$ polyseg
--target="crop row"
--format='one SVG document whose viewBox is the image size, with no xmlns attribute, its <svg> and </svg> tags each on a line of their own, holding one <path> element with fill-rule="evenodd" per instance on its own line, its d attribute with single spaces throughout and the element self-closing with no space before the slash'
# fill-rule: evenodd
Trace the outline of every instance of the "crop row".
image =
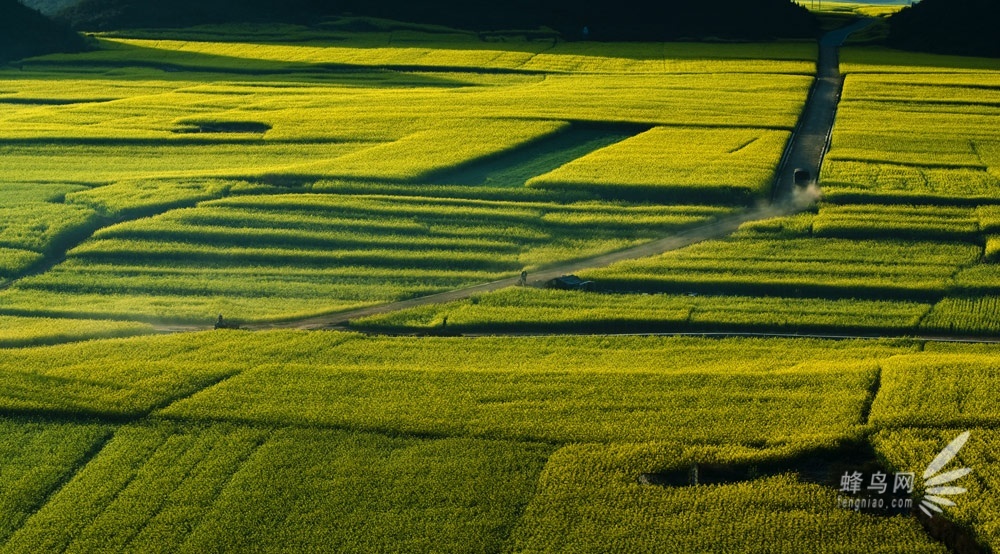
<svg viewBox="0 0 1000 554">
<path fill-rule="evenodd" d="M 976 212 L 969 209 L 934 206 L 878 205 L 845 205 L 823 204 L 813 222 L 811 229 L 813 236 L 861 240 L 882 239 L 894 239 L 959 241 L 981 243 L 981 221 Z"/>
<path fill-rule="evenodd" d="M 973 208 L 896 204 L 846 204 L 820 203 L 816 213 L 806 212 L 790 216 L 752 221 L 743 224 L 732 237 L 736 239 L 788 239 L 809 237 L 847 239 L 861 241 L 880 240 L 913 241 L 964 242 L 980 245 L 988 240 L 984 235 L 1000 228 L 994 206 L 983 206 L 977 209 Z"/>
<path fill-rule="evenodd" d="M 508 289 L 452 303 L 423 307 L 351 321 L 352 328 L 379 331 L 428 332 L 589 332 L 594 333 L 752 330 L 758 332 L 848 332 L 881 333 L 912 332 L 930 309 L 930 305 L 910 302 L 757 297 L 599 294 L 531 289 Z"/>
<path fill-rule="evenodd" d="M 957 270 L 979 260 L 982 252 L 978 246 L 952 243 L 793 238 L 787 239 L 745 239 L 706 242 L 652 258 L 618 263 L 607 268 L 582 272 L 581 276 L 594 280 L 602 290 L 688 293 L 692 292 L 729 295 L 811 296 L 841 298 L 918 299 L 934 298 L 942 294 Z"/>
<path fill-rule="evenodd" d="M 410 552 L 497 551 L 532 492 L 550 446 L 455 439 L 421 440 L 322 430 L 275 430 L 227 425 L 188 426 L 163 423 L 121 427 L 97 456 L 12 535 L 5 551 L 17 552 L 117 550 L 151 552 L 197 552 L 221 548 L 228 550 L 324 550 L 334 545 L 342 551 L 390 551 L 404 544 Z"/>
<path fill-rule="evenodd" d="M 583 43 L 550 43 L 506 41 L 499 47 L 481 42 L 477 37 L 431 43 L 428 39 L 442 36 L 437 32 L 409 46 L 390 46 L 391 37 L 384 44 L 363 49 L 324 44 L 320 46 L 231 42 L 112 39 L 119 44 L 161 51 L 169 58 L 174 53 L 202 54 L 205 60 L 231 58 L 290 63 L 348 64 L 355 66 L 421 66 L 425 67 L 521 69 L 552 72 L 636 73 L 720 73 L 724 72 L 749 73 L 755 72 L 808 74 L 816 54 L 815 47 L 805 44 L 755 44 L 743 49 L 721 44 L 650 43 L 636 44 L 602 44 L 597 47 Z M 372 35 L 362 35 L 358 38 L 371 40 Z"/>
<path fill-rule="evenodd" d="M 0 348 L 8 348 L 102 338 L 132 336 L 151 332 L 152 328 L 145 324 L 135 322 L 68 319 L 57 319 L 26 317 L 0 316 Z"/>
<path fill-rule="evenodd" d="M 221 197 L 230 194 L 244 194 L 252 192 L 268 192 L 272 188 L 262 185 L 256 185 L 245 182 L 216 180 L 152 180 L 150 181 L 120 181 L 112 184 L 72 193 L 66 195 L 65 201 L 69 204 L 88 207 L 107 217 L 114 218 L 128 218 L 155 214 L 173 208 L 193 205 L 198 202 Z"/>
<path fill-rule="evenodd" d="M 126 180 L 145 180 L 163 178 L 190 179 L 255 177 L 267 173 L 280 173 L 301 165 L 322 162 L 356 151 L 370 145 L 351 143 L 295 143 L 268 141 L 246 143 L 223 140 L 214 141 L 166 140 L 147 142 L 139 140 L 108 145 L 94 144 L 66 144 L 66 140 L 39 141 L 26 144 L 14 143 L 0 147 L 0 169 L 8 180 L 23 182 L 70 182 L 97 185 Z"/>
<path fill-rule="evenodd" d="M 85 317 L 106 317 L 205 321 L 221 313 L 237 319 L 266 319 L 324 313 L 422 295 L 486 281 L 556 261 L 586 256 L 626 247 L 730 212 L 724 208 L 695 206 L 672 207 L 611 205 L 592 202 L 570 204 L 408 197 L 285 194 L 260 196 L 235 196 L 108 227 L 69 253 L 68 260 L 45 274 L 22 279 L 13 290 L 3 292 L 5 313 Z M 105 211 L 133 213 L 169 202 L 193 202 L 206 188 L 166 188 L 162 199 L 154 187 L 125 204 L 110 202 Z"/>
</svg>

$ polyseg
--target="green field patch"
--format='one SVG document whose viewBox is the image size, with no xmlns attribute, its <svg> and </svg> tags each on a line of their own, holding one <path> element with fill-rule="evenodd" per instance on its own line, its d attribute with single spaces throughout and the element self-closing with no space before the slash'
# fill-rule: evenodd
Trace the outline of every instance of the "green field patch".
<svg viewBox="0 0 1000 554">
<path fill-rule="evenodd" d="M 123 417 L 143 414 L 175 398 L 186 395 L 243 369 L 239 364 L 221 362 L 216 364 L 190 365 L 179 363 L 185 353 L 197 352 L 200 346 L 207 354 L 219 337 L 204 336 L 200 339 L 188 336 L 183 339 L 150 344 L 149 349 L 138 352 L 134 348 L 142 348 L 142 342 L 104 342 L 96 341 L 40 348 L 28 348 L 5 351 L 0 367 L 0 379 L 3 383 L 3 392 L 0 396 L 0 410 L 14 412 Z"/>
<path fill-rule="evenodd" d="M 807 211 L 793 215 L 749 221 L 741 224 L 737 231 L 730 236 L 735 239 L 776 239 L 807 238 L 812 236 L 812 227 L 816 214 L 811 211 Z"/>
<path fill-rule="evenodd" d="M 310 296 L 280 296 L 289 289 L 282 284 L 257 286 L 250 294 L 246 285 L 210 283 L 204 278 L 194 284 L 182 282 L 175 285 L 166 277 L 141 278 L 138 282 L 126 280 L 120 285 L 124 292 L 105 292 L 115 286 L 94 282 L 95 276 L 86 275 L 90 282 L 84 285 L 71 283 L 57 292 L 20 288 L 3 299 L 2 313 L 30 317 L 111 319 L 143 322 L 151 324 L 177 323 L 192 324 L 204 328 L 214 323 L 219 314 L 236 323 L 284 321 L 311 317 L 367 307 L 386 302 L 386 295 L 432 294 L 455 287 L 444 285 L 434 285 L 373 289 L 369 284 L 359 287 L 331 287 L 338 297 L 323 296 L 329 288 L 309 286 Z M 280 290 L 270 297 L 253 296 L 252 292 L 273 292 L 275 287 Z M 144 293 L 151 288 L 155 288 L 156 293 Z M 256 274 L 248 278 L 260 278 Z"/>
<path fill-rule="evenodd" d="M 0 247 L 0 279 L 7 279 L 18 276 L 43 260 L 44 256 L 42 254 L 28 250 L 7 248 Z"/>
<path fill-rule="evenodd" d="M 203 180 L 215 177 L 239 179 L 296 170 L 301 164 L 322 162 L 360 149 L 365 145 L 340 143 L 291 144 L 265 141 L 254 143 L 211 142 L 193 143 L 178 140 L 176 144 L 155 144 L 145 145 L 140 142 L 110 146 L 39 141 L 35 144 L 8 144 L 0 147 L 0 169 L 9 179 L 26 182 L 67 182 L 101 185 L 118 181 L 152 180 L 166 178 Z"/>
<path fill-rule="evenodd" d="M 640 483 L 641 473 L 690 465 L 697 462 L 762 464 L 777 458 L 790 457 L 819 445 L 806 442 L 775 449 L 758 449 L 733 446 L 692 447 L 674 443 L 655 443 L 628 445 L 571 445 L 554 452 L 541 475 L 537 492 L 510 540 L 509 551 L 636 552 L 801 552 L 803 548 L 818 552 L 863 552 L 878 544 L 884 552 L 944 553 L 948 550 L 926 536 L 914 517 L 879 517 L 836 508 L 837 493 L 833 488 L 799 481 L 794 473 L 762 477 L 739 483 L 673 487 L 652 486 Z"/>
<path fill-rule="evenodd" d="M 1000 206 L 983 206 L 978 208 L 976 212 L 979 218 L 981 228 L 983 232 L 992 233 L 1000 232 Z"/>
<path fill-rule="evenodd" d="M 918 105 L 932 103 L 938 103 L 956 106 L 980 104 L 986 106 L 995 106 L 1000 104 L 1000 75 L 995 72 L 988 72 L 957 74 L 942 73 L 936 74 L 912 74 L 874 75 L 852 74 L 845 88 L 850 94 L 850 101 L 887 101 Z"/>
<path fill-rule="evenodd" d="M 707 206 L 631 206 L 592 202 L 512 201 L 365 195 L 299 194 L 237 195 L 107 227 L 68 253 L 67 260 L 46 273 L 21 280 L 13 289 L 1 293 L 0 313 L 92 318 L 99 317 L 200 322 L 213 320 L 219 312 L 236 320 L 271 320 L 329 313 L 439 292 L 516 275 L 519 271 L 625 248 L 732 212 L 727 208 Z M 126 183 L 93 189 L 94 198 L 107 202 L 103 210 L 126 214 L 196 202 L 204 196 L 244 191 L 245 183 L 211 182 L 130 188 Z"/>
<path fill-rule="evenodd" d="M 617 43 L 605 44 L 582 41 L 559 42 L 553 47 L 532 57 L 523 67 L 548 71 L 608 73 L 756 73 L 761 72 L 778 73 L 811 74 L 817 53 L 815 45 L 804 43 L 783 43 L 743 45 L 696 43 Z"/>
<path fill-rule="evenodd" d="M 927 167 L 982 168 L 983 164 L 976 150 L 976 143 L 965 138 L 949 137 L 938 138 L 924 135 L 907 136 L 885 133 L 897 129 L 887 129 L 880 133 L 857 131 L 853 130 L 838 132 L 828 159 L 838 160 L 921 166 Z M 856 104 L 847 103 L 844 108 L 849 114 Z M 844 127 L 851 127 L 854 121 L 849 120 L 844 122 Z M 900 103 L 894 106 L 897 110 L 906 107 Z"/>
<path fill-rule="evenodd" d="M 884 74 L 895 74 L 890 77 L 898 80 L 898 74 L 939 74 L 961 78 L 964 73 L 981 73 L 985 71 L 995 72 L 998 68 L 996 59 L 933 54 L 899 50 L 876 46 L 850 47 L 841 50 L 841 71 L 848 74 L 861 73 Z"/>
<path fill-rule="evenodd" d="M 225 425 L 197 426 L 165 423 L 120 428 L 108 445 L 12 537 L 6 548 L 12 551 L 84 550 L 105 549 L 168 552 L 198 552 L 219 547 L 235 550 L 300 550 L 383 551 L 403 547 L 410 552 L 497 551 L 528 499 L 551 447 L 460 439 L 420 440 L 318 430 L 272 430 Z"/>
<path fill-rule="evenodd" d="M 71 243 L 81 241 L 99 224 L 95 212 L 87 207 L 43 202 L 34 203 L 0 207 L 0 247 L 30 250 L 44 254 L 52 252 Z"/>
<path fill-rule="evenodd" d="M 882 361 L 881 387 L 872 407 L 870 422 L 879 427 L 926 426 L 983 426 L 987 427 L 995 425 L 1000 415 L 992 389 L 1000 379 L 994 351 L 978 352 L 971 348 L 967 351 L 930 352 L 924 355 L 904 355 Z"/>
<path fill-rule="evenodd" d="M 840 239 L 744 239 L 705 242 L 680 250 L 645 259 L 621 262 L 606 268 L 581 272 L 581 277 L 595 281 L 600 290 L 754 296 L 759 295 L 831 298 L 854 298 L 923 300 L 936 299 L 942 294 L 956 271 L 979 260 L 981 249 L 976 245 L 909 241 L 856 241 Z"/>
<path fill-rule="evenodd" d="M 580 332 L 584 333 L 738 331 L 752 329 L 757 332 L 856 332 L 873 333 L 912 332 L 930 308 L 930 304 L 855 300 L 714 296 L 600 294 L 523 288 L 505 290 L 447 304 L 427 306 L 351 321 L 350 327 L 375 332 L 454 332 L 471 333 L 514 332 Z"/>
<path fill-rule="evenodd" d="M 894 54 L 888 55 L 899 62 L 894 74 L 852 72 L 849 65 L 831 148 L 821 175 L 825 199 L 843 203 L 942 204 L 973 205 L 995 203 L 995 190 L 1000 184 L 997 119 L 1000 114 L 1000 101 L 997 95 L 1000 75 L 995 64 L 988 68 L 995 71 L 922 73 L 921 60 L 944 58 L 908 53 L 909 65 Z M 848 58 L 859 51 L 850 49 L 845 54 Z"/>
<path fill-rule="evenodd" d="M 997 262 L 1000 258 L 1000 236 L 994 235 L 987 236 L 984 260 L 988 262 Z"/>
<path fill-rule="evenodd" d="M 823 204 L 812 224 L 813 236 L 862 240 L 881 239 L 936 240 L 980 243 L 979 217 L 974 210 L 934 206 L 878 205 L 843 205 Z"/>
<path fill-rule="evenodd" d="M 132 322 L 24 317 L 0 316 L 0 348 L 10 348 L 41 345 L 102 338 L 124 337 L 152 333 L 152 327 L 145 324 Z"/>
<path fill-rule="evenodd" d="M 3 456 L 0 460 L 0 474 L 4 484 L 0 491 L 0 540 L 5 542 L 56 492 L 62 484 L 70 479 L 77 468 L 88 460 L 110 435 L 111 431 L 108 427 L 90 423 L 48 423 L 37 421 L 2 418 L 0 422 L 0 447 L 3 451 Z"/>
<path fill-rule="evenodd" d="M 117 59 L 122 68 L 88 74 L 84 65 L 53 66 L 27 72 L 7 71 L 19 94 L 42 94 L 56 84 L 77 90 L 78 97 L 114 95 L 116 101 L 44 106 L 0 106 L 6 139 L 23 143 L 10 143 L 4 151 L 4 169 L 32 180 L 74 175 L 78 180 L 105 182 L 140 176 L 236 176 L 283 174 L 333 177 L 345 174 L 400 178 L 461 164 L 464 152 L 470 160 L 489 156 L 530 140 L 530 134 L 515 130 L 529 125 L 556 125 L 560 121 L 600 122 L 612 124 L 671 125 L 789 129 L 795 125 L 812 79 L 806 74 L 781 74 L 783 62 L 755 61 L 759 73 L 724 73 L 715 69 L 754 65 L 746 60 L 695 59 L 702 72 L 672 72 L 669 59 L 649 62 L 658 68 L 655 73 L 563 73 L 544 75 L 492 75 L 489 79 L 460 72 L 452 83 L 439 77 L 387 71 L 336 72 L 329 78 L 272 75 L 172 73 L 129 66 L 131 51 L 107 51 L 101 55 Z M 269 125 L 265 140 L 246 135 L 205 133 L 177 135 L 174 131 L 188 121 L 252 121 Z M 80 157 L 95 150 L 92 140 L 118 141 L 116 149 L 104 148 L 105 165 L 88 164 Z M 381 148 L 356 157 L 350 153 L 373 142 L 387 143 Z M 171 149 L 152 150 L 153 144 L 142 146 L 142 141 L 167 141 Z M 345 48 L 355 56 L 373 56 L 372 48 Z M 129 150 L 153 159 L 140 168 Z M 39 165 L 46 151 L 53 154 L 45 166 Z M 426 165 L 432 157 L 444 165 L 437 168 Z M 507 138 L 490 135 L 497 130 L 513 134 Z M 347 154 L 343 167 L 332 161 Z M 152 55 L 168 55 L 168 50 L 152 50 Z M 67 57 L 79 61 L 93 53 Z M 390 153 L 393 158 L 372 159 Z M 770 64 L 776 73 L 765 72 Z"/>
<path fill-rule="evenodd" d="M 967 490 L 964 494 L 948 496 L 956 505 L 945 507 L 947 520 L 964 527 L 964 535 L 989 548 L 996 549 L 1000 544 L 1000 509 L 997 492 L 1000 488 L 997 446 L 1000 437 L 995 429 L 960 426 L 951 428 L 905 428 L 881 431 L 873 436 L 872 442 L 880 455 L 901 471 L 911 471 L 916 473 L 920 497 L 928 487 L 922 484 L 921 474 L 924 470 L 944 447 L 966 431 L 970 432 L 969 438 L 952 461 L 938 473 L 971 467 L 971 473 L 955 481 L 942 485 L 959 487 Z"/>
<path fill-rule="evenodd" d="M 383 432 L 554 441 L 639 441 L 672 438 L 700 442 L 781 442 L 800 435 L 825 436 L 851 429 L 859 421 L 876 369 L 870 356 L 892 346 L 872 343 L 873 351 L 850 342 L 837 354 L 821 354 L 818 343 L 797 343 L 793 353 L 773 350 L 784 342 L 727 341 L 709 344 L 654 338 L 502 338 L 436 339 L 365 338 L 348 341 L 336 349 L 336 362 L 324 364 L 264 364 L 159 412 L 171 418 L 264 422 L 357 429 Z M 729 356 L 739 350 L 739 363 Z"/>
<path fill-rule="evenodd" d="M 52 202 L 62 202 L 68 193 L 86 190 L 86 186 L 54 183 L 15 183 L 5 182 L 0 185 L 0 200 L 3 206 L 9 207 Z"/>
<path fill-rule="evenodd" d="M 275 62 L 385 67 L 428 68 L 474 68 L 515 69 L 552 72 L 636 73 L 648 72 L 659 73 L 725 72 L 750 73 L 760 72 L 810 74 L 817 49 L 811 44 L 755 44 L 748 47 L 723 44 L 679 43 L 618 44 L 594 46 L 583 43 L 559 43 L 553 49 L 550 41 L 512 41 L 485 43 L 474 36 L 457 36 L 448 41 L 442 41 L 438 32 L 403 47 L 390 47 L 388 39 L 383 47 L 370 47 L 361 52 L 349 45 L 327 44 L 269 44 L 241 42 L 111 39 L 115 44 L 179 53 L 203 55 L 205 60 L 246 59 L 258 63 Z"/>
<path fill-rule="evenodd" d="M 1000 293 L 1000 266 L 993 264 L 976 264 L 957 273 L 954 278 L 954 282 L 951 288 L 952 292 L 970 295 L 985 295 L 993 293 Z"/>
<path fill-rule="evenodd" d="M 551 136 L 485 161 L 436 177 L 436 181 L 447 183 L 485 186 L 522 186 L 532 178 L 549 172 L 575 159 L 638 134 L 644 128 L 631 126 L 593 125 L 575 123 L 569 128 Z"/>
<path fill-rule="evenodd" d="M 1000 330 L 1000 298 L 997 294 L 1000 283 L 996 281 L 996 271 L 991 271 L 989 276 L 995 280 L 989 283 L 981 283 L 973 279 L 977 273 L 974 268 L 968 272 L 964 272 L 955 280 L 962 289 L 936 303 L 920 327 L 931 332 L 995 336 Z M 989 286 L 988 293 L 981 290 Z M 968 296 L 978 292 L 979 296 Z M 969 279 L 974 282 L 967 285 Z"/>
<path fill-rule="evenodd" d="M 528 186 L 555 189 L 582 189 L 610 198 L 682 203 L 707 202 L 726 204 L 745 203 L 768 194 L 777 163 L 789 135 L 780 131 L 722 129 L 680 129 L 657 127 L 640 135 L 592 153 L 551 172 L 531 179 Z"/>
<path fill-rule="evenodd" d="M 552 121 L 483 120 L 479 121 L 463 122 L 415 133 L 391 143 L 371 147 L 324 162 L 294 167 L 293 171 L 298 174 L 314 174 L 322 177 L 376 179 L 395 181 L 434 181 L 434 176 L 520 148 L 565 129 L 568 123 Z M 393 160 L 390 165 L 385 160 Z"/>
<path fill-rule="evenodd" d="M 155 214 L 171 209 L 194 205 L 201 201 L 217 198 L 233 193 L 259 192 L 268 188 L 262 185 L 255 185 L 241 181 L 210 181 L 123 181 L 108 185 L 66 195 L 66 202 L 89 207 L 105 216 L 116 218 L 136 217 Z"/>
</svg>

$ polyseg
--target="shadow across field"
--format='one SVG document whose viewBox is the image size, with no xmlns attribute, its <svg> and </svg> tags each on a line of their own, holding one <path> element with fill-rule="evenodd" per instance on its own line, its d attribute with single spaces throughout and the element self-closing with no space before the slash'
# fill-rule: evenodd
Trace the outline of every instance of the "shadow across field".
<svg viewBox="0 0 1000 554">
<path fill-rule="evenodd" d="M 825 486 L 837 492 L 839 509 L 850 509 L 876 517 L 914 517 L 919 521 L 929 535 L 942 543 L 952 552 L 960 554 L 989 554 L 992 550 L 978 543 L 973 532 L 942 517 L 927 517 L 916 508 L 920 500 L 916 492 L 894 491 L 894 470 L 884 465 L 868 441 L 845 441 L 835 446 L 804 451 L 795 456 L 740 463 L 696 463 L 666 470 L 643 473 L 637 477 L 641 485 L 675 488 L 694 487 L 704 485 L 727 485 L 738 484 L 781 475 L 794 475 L 800 482 Z M 842 480 L 843 476 L 860 472 L 866 478 L 857 493 L 845 492 Z M 887 487 L 884 493 L 868 489 L 868 478 L 877 472 L 884 474 Z"/>
<path fill-rule="evenodd" d="M 336 63 L 316 63 L 267 60 L 153 48 L 131 44 L 101 42 L 104 49 L 95 52 L 66 57 L 35 58 L 17 64 L 19 71 L 6 72 L 9 78 L 38 78 L 36 72 L 54 70 L 74 72 L 77 79 L 91 78 L 105 80 L 109 78 L 108 71 L 125 69 L 152 70 L 175 74 L 186 73 L 231 75 L 235 78 L 281 76 L 283 83 L 295 78 L 345 86 L 359 85 L 358 75 L 364 75 L 363 85 L 370 87 L 374 83 L 380 87 L 468 87 L 469 83 L 426 73 L 472 72 L 534 74 L 540 72 L 502 68 L 498 70 L 475 68 L 431 66 L 395 66 Z"/>
<path fill-rule="evenodd" d="M 698 463 L 669 470 L 641 474 L 638 479 L 643 484 L 670 487 L 733 484 L 785 474 L 794 474 L 801 482 L 821 485 L 841 489 L 840 478 L 846 472 L 860 472 L 867 475 L 877 471 L 891 475 L 891 471 L 880 463 L 874 450 L 867 442 L 843 442 L 835 447 L 804 451 L 793 457 L 771 459 L 752 463 L 721 464 L 717 463 Z M 878 515 L 894 515 L 903 511 L 889 512 L 878 510 Z"/>
<path fill-rule="evenodd" d="M 439 183 L 446 184 L 482 186 L 500 186 L 521 187 L 531 178 L 542 175 L 587 154 L 647 131 L 651 127 L 643 125 L 614 124 L 581 121 L 573 122 L 567 130 L 548 136 L 512 151 L 476 162 L 461 168 L 432 175 L 426 179 Z"/>
</svg>

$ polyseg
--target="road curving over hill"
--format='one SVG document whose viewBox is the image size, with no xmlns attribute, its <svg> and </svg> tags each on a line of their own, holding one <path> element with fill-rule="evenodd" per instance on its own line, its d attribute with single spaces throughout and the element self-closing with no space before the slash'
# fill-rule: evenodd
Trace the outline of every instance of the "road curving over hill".
<svg viewBox="0 0 1000 554">
<path fill-rule="evenodd" d="M 843 82 L 839 69 L 839 48 L 851 34 L 870 25 L 873 20 L 863 20 L 824 35 L 820 40 L 816 77 L 799 120 L 778 167 L 770 205 L 758 207 L 668 236 L 627 249 L 557 264 L 532 272 L 528 280 L 528 285 L 539 286 L 553 278 L 587 269 L 604 267 L 622 261 L 653 256 L 731 234 L 746 222 L 794 214 L 813 204 L 818 197 L 814 188 L 799 189 L 793 182 L 793 170 L 804 167 L 815 177 L 818 173 L 829 144 Z M 254 330 L 281 329 L 326 329 L 343 328 L 349 320 L 427 305 L 454 301 L 516 285 L 519 277 L 510 278 L 430 295 L 326 315 L 280 322 L 247 324 L 244 328 Z M 178 331 L 193 330 L 190 326 L 165 326 L 162 331 Z"/>
</svg>

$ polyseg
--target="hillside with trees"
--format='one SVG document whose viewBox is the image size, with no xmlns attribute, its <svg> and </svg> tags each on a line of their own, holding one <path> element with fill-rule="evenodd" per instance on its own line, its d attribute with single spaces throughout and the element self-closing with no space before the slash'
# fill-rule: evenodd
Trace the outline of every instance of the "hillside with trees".
<svg viewBox="0 0 1000 554">
<path fill-rule="evenodd" d="M 949 54 L 1000 57 L 1000 40 L 997 36 L 997 28 L 1000 23 L 1000 3 L 996 0 L 925 0 L 903 10 L 889 19 L 890 29 L 888 40 L 890 47 Z"/>
<path fill-rule="evenodd" d="M 762 39 L 784 37 L 813 37 L 816 32 L 815 19 L 806 9 L 788 0 L 718 0 L 708 3 L 697 0 L 677 0 L 655 4 L 633 0 L 614 2 L 590 0 L 503 0 L 486 4 L 456 0 L 432 0 L 421 2 L 386 0 L 182 0 L 168 4 L 141 0 L 84 0 L 59 14 L 79 29 L 96 30 L 148 27 L 171 27 L 210 23 L 261 21 L 283 21 L 306 23 L 322 18 L 348 13 L 411 22 L 437 24 L 472 30 L 534 29 L 540 27 L 556 29 L 569 39 L 586 37 L 597 40 L 669 40 L 710 37 L 737 39 Z"/>
<path fill-rule="evenodd" d="M 15 0 L 0 0 L 0 62 L 8 61 L 46 53 L 79 51 L 85 48 L 85 42 L 81 37 L 63 24 L 56 23 L 36 11 L 26 7 Z"/>
</svg>

